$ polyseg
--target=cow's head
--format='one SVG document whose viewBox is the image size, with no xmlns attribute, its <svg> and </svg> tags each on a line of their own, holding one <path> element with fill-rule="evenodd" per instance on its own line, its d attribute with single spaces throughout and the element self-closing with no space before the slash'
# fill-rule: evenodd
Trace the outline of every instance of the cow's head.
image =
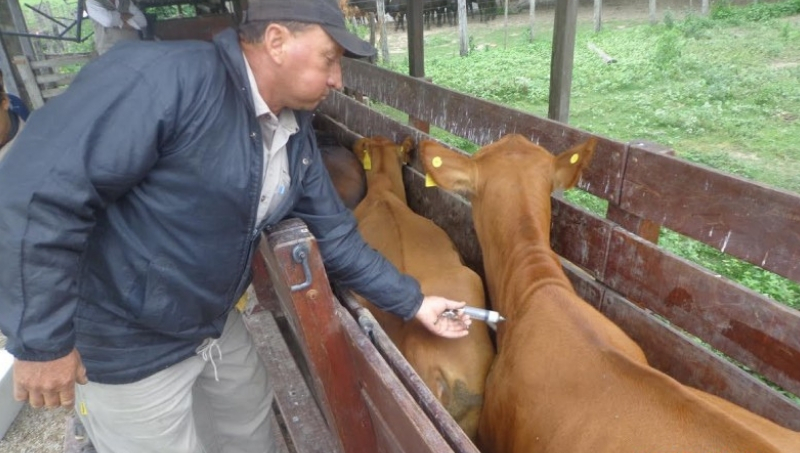
<svg viewBox="0 0 800 453">
<path fill-rule="evenodd" d="M 368 190 L 390 190 L 405 202 L 406 200 L 402 176 L 402 165 L 409 163 L 409 155 L 414 143 L 412 138 L 408 137 L 399 144 L 383 136 L 358 139 L 354 145 L 353 150 L 360 161 L 367 175 Z"/>
<path fill-rule="evenodd" d="M 547 150 L 519 135 L 507 135 L 500 139 L 482 148 L 471 157 L 459 152 L 449 149 L 434 141 L 428 140 L 421 142 L 420 147 L 422 162 L 426 171 L 438 185 L 446 190 L 464 193 L 471 197 L 480 196 L 486 188 L 487 184 L 512 184 L 539 181 L 550 182 L 550 190 L 571 188 L 577 184 L 581 174 L 591 160 L 597 140 L 592 138 L 556 156 L 551 155 Z"/>
</svg>

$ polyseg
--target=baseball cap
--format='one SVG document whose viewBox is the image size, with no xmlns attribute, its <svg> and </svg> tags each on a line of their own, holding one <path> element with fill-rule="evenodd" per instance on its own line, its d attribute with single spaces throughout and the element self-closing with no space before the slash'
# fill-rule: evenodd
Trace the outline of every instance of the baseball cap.
<svg viewBox="0 0 800 453">
<path fill-rule="evenodd" d="M 376 49 L 370 44 L 347 30 L 343 13 L 335 0 L 250 0 L 245 20 L 246 22 L 257 21 L 292 21 L 318 24 L 340 45 L 344 48 L 346 57 L 367 57 L 375 55 Z"/>
</svg>

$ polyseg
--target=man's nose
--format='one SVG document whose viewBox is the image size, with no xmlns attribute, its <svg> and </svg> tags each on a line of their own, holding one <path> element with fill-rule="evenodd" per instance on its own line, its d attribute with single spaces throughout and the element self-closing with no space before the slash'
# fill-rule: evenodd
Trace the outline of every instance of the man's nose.
<svg viewBox="0 0 800 453">
<path fill-rule="evenodd" d="M 328 85 L 332 88 L 340 91 L 343 87 L 341 66 L 337 64 L 335 68 L 331 72 L 329 76 Z"/>
</svg>

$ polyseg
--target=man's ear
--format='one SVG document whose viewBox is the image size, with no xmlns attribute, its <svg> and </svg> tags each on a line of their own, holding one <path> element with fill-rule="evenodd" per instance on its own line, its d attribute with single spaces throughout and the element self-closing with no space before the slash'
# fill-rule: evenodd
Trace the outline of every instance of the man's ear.
<svg viewBox="0 0 800 453">
<path fill-rule="evenodd" d="M 268 25 L 264 32 L 264 36 L 263 43 L 268 54 L 278 63 L 283 62 L 283 56 L 285 52 L 284 46 L 289 42 L 292 34 L 290 30 L 281 24 L 272 23 Z"/>
<path fill-rule="evenodd" d="M 10 110 L 10 100 L 6 93 L 2 93 L 1 95 L 0 93 L 0 109 L 6 111 Z"/>
</svg>

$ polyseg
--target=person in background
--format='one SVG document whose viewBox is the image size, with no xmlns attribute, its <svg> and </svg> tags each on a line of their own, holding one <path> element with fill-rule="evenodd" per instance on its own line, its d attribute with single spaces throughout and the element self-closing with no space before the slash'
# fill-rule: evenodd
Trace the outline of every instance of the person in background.
<svg viewBox="0 0 800 453">
<path fill-rule="evenodd" d="M 12 145 L 17 136 L 22 129 L 25 122 L 17 113 L 12 110 L 11 104 L 9 96 L 0 80 L 0 163 Z"/>
<path fill-rule="evenodd" d="M 13 94 L 8 92 L 4 87 L 4 82 L 3 73 L 0 69 L 0 88 L 2 88 L 9 100 L 10 106 L 9 110 L 14 113 L 20 118 L 24 121 L 27 121 L 30 111 L 29 109 L 23 100 L 17 96 Z"/>
<path fill-rule="evenodd" d="M 93 22 L 95 46 L 96 51 L 100 56 L 110 49 L 116 42 L 124 40 L 140 40 L 146 32 L 147 22 L 145 15 L 131 0 L 86 0 L 85 4 L 86 12 Z"/>
<path fill-rule="evenodd" d="M 209 42 L 191 40 L 150 42 L 118 47 L 86 64 L 65 92 L 36 111 L 0 165 L 0 327 L 8 338 L 7 349 L 14 357 L 14 395 L 34 407 L 73 407 L 99 453 L 261 453 L 274 451 L 270 421 L 273 396 L 269 372 L 261 362 L 237 307 L 252 280 L 251 261 L 259 246 L 262 231 L 289 217 L 302 219 L 315 237 L 329 277 L 383 308 L 448 339 L 468 336 L 470 320 L 463 314 L 445 317 L 445 310 L 460 310 L 466 304 L 422 292 L 418 282 L 400 271 L 363 241 L 353 215 L 340 200 L 324 165 L 312 125 L 313 110 L 334 90 L 342 89 L 341 56 L 369 57 L 376 49 L 349 32 L 335 0 L 250 0 L 245 22 L 237 30 L 226 29 Z"/>
</svg>

